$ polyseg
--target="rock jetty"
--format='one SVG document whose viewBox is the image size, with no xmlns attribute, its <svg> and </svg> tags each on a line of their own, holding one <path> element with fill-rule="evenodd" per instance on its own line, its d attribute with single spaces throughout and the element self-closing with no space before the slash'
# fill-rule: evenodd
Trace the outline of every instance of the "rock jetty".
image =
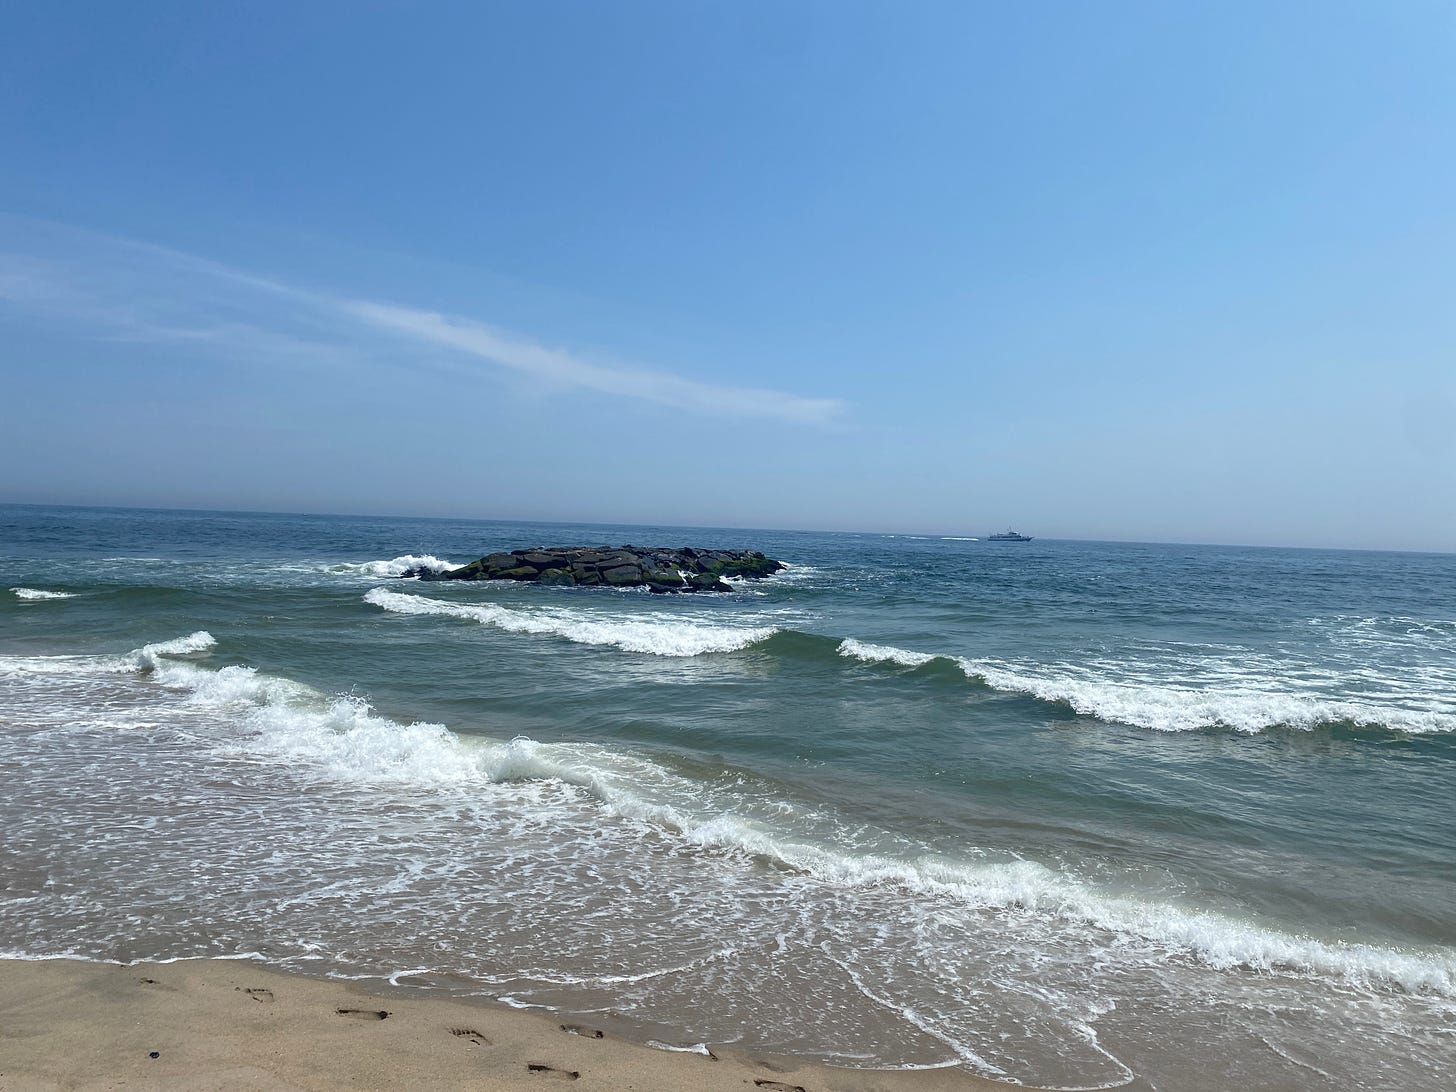
<svg viewBox="0 0 1456 1092">
<path fill-rule="evenodd" d="M 785 564 L 754 550 L 721 550 L 684 548 L 646 548 L 627 545 L 619 547 L 542 547 L 490 554 L 460 568 L 444 571 L 417 568 L 406 571 L 402 577 L 426 580 L 509 580 L 546 585 L 627 587 L 646 586 L 654 593 L 711 591 L 724 592 L 732 590 L 722 577 L 766 577 L 786 568 Z"/>
</svg>

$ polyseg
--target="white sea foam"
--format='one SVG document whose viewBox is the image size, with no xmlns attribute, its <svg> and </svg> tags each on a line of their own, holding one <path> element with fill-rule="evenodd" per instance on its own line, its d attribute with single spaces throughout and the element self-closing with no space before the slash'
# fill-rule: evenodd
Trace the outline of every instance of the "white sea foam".
<svg viewBox="0 0 1456 1092">
<path fill-rule="evenodd" d="M 164 664 L 163 658 L 185 656 L 208 651 L 217 645 L 215 638 L 207 631 L 196 631 L 190 635 L 172 640 L 144 645 L 120 660 L 121 666 L 149 670 L 155 670 Z"/>
<path fill-rule="evenodd" d="M 813 584 L 826 571 L 821 567 L 798 563 L 790 564 L 785 563 L 785 567 L 777 573 L 767 577 L 720 575 L 720 579 L 736 593 L 742 595 L 765 596 L 774 589 L 789 586 Z"/>
<path fill-rule="evenodd" d="M 242 734 L 220 733 L 214 744 L 221 750 L 274 761 L 342 783 L 394 786 L 414 796 L 421 790 L 480 792 L 493 783 L 538 781 L 573 786 L 610 816 L 637 821 L 688 846 L 772 860 L 831 890 L 891 887 L 976 911 L 1011 915 L 1018 929 L 1032 926 L 1066 938 L 1087 929 L 1105 932 L 1127 958 L 1151 960 L 1188 956 L 1212 968 L 1330 976 L 1361 984 L 1456 998 L 1456 953 L 1448 948 L 1401 948 L 1331 941 L 1281 930 L 1251 919 L 1100 885 L 1034 860 L 935 856 L 908 843 L 856 829 L 785 800 L 756 797 L 741 785 L 690 779 L 643 755 L 590 743 L 459 737 L 438 723 L 403 724 L 378 714 L 356 695 L 328 696 L 296 682 L 235 665 L 217 670 L 180 658 L 209 650 L 215 642 L 203 631 L 182 638 L 143 646 L 127 658 L 90 658 L 92 669 L 107 673 L 116 660 L 127 659 L 154 683 L 177 693 L 185 703 L 230 711 Z M 514 802 L 516 807 L 560 807 L 560 802 L 524 796 Z M 860 644 L 856 656 L 875 648 Z"/>
<path fill-rule="evenodd" d="M 292 680 L 263 675 L 248 667 L 230 666 L 217 671 L 175 661 L 158 669 L 154 676 L 161 685 L 187 692 L 190 701 L 242 708 L 248 725 L 256 731 L 246 747 L 291 764 L 310 764 L 348 782 L 396 783 L 411 786 L 458 785 L 487 778 L 469 749 L 442 725 L 427 723 L 401 724 L 375 714 L 364 699 L 351 695 L 326 696 Z"/>
<path fill-rule="evenodd" d="M 710 1058 L 715 1058 L 705 1042 L 691 1045 L 675 1045 L 653 1039 L 647 1039 L 646 1045 L 664 1051 L 676 1053 L 691 1053 L 704 1055 Z"/>
<path fill-rule="evenodd" d="M 969 677 L 1000 691 L 1026 694 L 1044 701 L 1062 703 L 1079 713 L 1099 719 L 1160 731 L 1171 732 L 1221 727 L 1253 734 L 1277 726 L 1310 729 L 1322 724 L 1346 722 L 1417 734 L 1456 732 L 1456 713 L 1438 706 L 1395 705 L 1342 699 L 1308 691 L 1266 689 L 1267 679 L 1223 672 L 1218 686 L 1198 687 L 1144 675 L 1133 678 L 1131 665 L 1014 665 L 994 660 L 930 654 L 847 639 L 840 643 L 839 653 L 848 658 L 913 667 L 941 659 L 958 666 Z M 1122 678 L 1108 677 L 1120 670 Z"/>
<path fill-rule="evenodd" d="M 729 587 L 732 591 L 741 595 L 763 596 L 767 594 L 758 585 L 762 584 L 762 578 L 719 576 L 720 581 Z"/>
<path fill-rule="evenodd" d="M 730 652 L 745 648 L 778 632 L 774 627 L 728 626 L 683 618 L 650 618 L 614 616 L 552 607 L 510 608 L 494 604 L 463 604 L 376 588 L 365 594 L 365 600 L 390 612 L 411 615 L 440 615 L 467 619 L 515 633 L 558 636 L 577 643 L 616 647 L 626 651 L 672 657 L 689 657 L 707 653 Z"/>
<path fill-rule="evenodd" d="M 935 655 L 910 651 L 890 646 L 878 645 L 860 641 L 850 638 L 841 642 L 838 650 L 840 655 L 868 662 L 889 662 L 903 666 L 918 667 L 938 659 Z"/>
<path fill-rule="evenodd" d="M 1337 944 L 1275 930 L 1225 915 L 1100 890 L 1034 861 L 972 862 L 929 856 L 897 858 L 822 844 L 734 809 L 735 802 L 638 755 L 584 743 L 543 743 L 524 738 L 467 745 L 440 724 L 402 725 L 378 716 L 357 698 L 336 698 L 320 708 L 302 688 L 232 667 L 217 673 L 178 663 L 166 682 L 186 685 L 213 700 L 244 700 L 268 706 L 260 744 L 287 761 L 321 763 L 346 778 L 428 784 L 548 779 L 587 790 L 609 813 L 671 831 L 689 844 L 771 858 L 834 886 L 898 885 L 918 893 L 952 897 L 971 907 L 1044 915 L 1075 921 L 1193 955 L 1211 967 L 1301 971 L 1456 995 L 1456 958 L 1451 953 L 1408 951 L 1363 944 Z"/>
<path fill-rule="evenodd" d="M 28 656 L 20 657 L 0 657 L 0 673 L 17 676 L 34 675 L 52 675 L 85 674 L 93 673 L 96 669 L 96 661 L 93 657 L 77 656 Z M 133 670 L 128 665 L 124 670 Z"/>
<path fill-rule="evenodd" d="M 398 577 L 413 569 L 423 569 L 435 572 L 444 572 L 460 567 L 457 563 L 430 555 L 411 555 L 400 555 L 391 559 L 331 566 L 331 571 L 375 578 L 382 577 Z"/>
<path fill-rule="evenodd" d="M 200 630 L 184 637 L 142 646 L 135 654 L 145 656 L 182 656 L 209 650 L 216 646 L 216 640 L 209 632 Z"/>
<path fill-rule="evenodd" d="M 950 896 L 969 907 L 1041 915 L 1083 923 L 1195 957 L 1214 968 L 1247 967 L 1264 971 L 1289 970 L 1338 976 L 1361 982 L 1392 983 L 1412 992 L 1424 990 L 1456 997 L 1456 953 L 1408 951 L 1371 945 L 1332 943 L 1284 932 L 1222 914 L 1103 891 L 1034 861 L 985 862 L 955 861 L 932 855 L 898 858 L 819 843 L 723 807 L 724 800 L 704 801 L 701 788 L 645 759 L 579 744 L 546 744 L 520 738 L 488 752 L 487 765 L 493 779 L 550 778 L 585 788 L 613 814 L 669 829 L 692 845 L 730 850 L 775 860 L 838 888 L 893 884 L 925 895 Z"/>
<path fill-rule="evenodd" d="M 821 567 L 798 563 L 786 564 L 784 569 L 770 577 L 761 579 L 771 586 L 776 585 L 808 583 L 814 581 L 826 571 Z"/>
<path fill-rule="evenodd" d="M 1062 702 L 1083 714 L 1160 731 L 1179 731 L 1223 726 L 1251 734 L 1276 726 L 1310 729 L 1322 724 L 1342 722 L 1382 726 L 1392 730 L 1420 734 L 1456 731 L 1456 715 L 1438 710 L 1377 705 L 1362 701 L 1338 700 L 1309 693 L 1264 690 L 1253 686 L 1202 688 L 1181 686 L 1168 682 L 1153 683 L 1109 681 L 1072 665 L 1057 665 L 1043 674 L 983 660 L 959 660 L 966 673 L 997 689 L 1025 693 L 1046 701 Z"/>
<path fill-rule="evenodd" d="M 29 601 L 60 600 L 74 598 L 75 594 L 23 587 L 14 587 L 9 590 L 19 599 Z"/>
</svg>

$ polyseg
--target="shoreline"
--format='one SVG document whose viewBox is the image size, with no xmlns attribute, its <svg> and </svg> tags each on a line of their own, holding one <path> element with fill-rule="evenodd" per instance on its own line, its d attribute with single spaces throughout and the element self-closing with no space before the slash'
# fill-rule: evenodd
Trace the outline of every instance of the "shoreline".
<svg viewBox="0 0 1456 1092">
<path fill-rule="evenodd" d="M 657 1048 L 603 1031 L 589 1020 L 515 1009 L 498 1002 L 435 997 L 271 970 L 248 960 L 213 958 L 125 965 L 61 958 L 0 960 L 0 1091 L 94 1089 L 134 1086 L 198 1089 L 305 1089 L 414 1087 L 487 1089 L 567 1085 L 582 1089 L 666 1089 L 868 1092 L 1001 1092 L 1014 1087 L 955 1068 L 908 1070 L 849 1069 L 792 1057 L 711 1045 L 711 1054 Z"/>
</svg>

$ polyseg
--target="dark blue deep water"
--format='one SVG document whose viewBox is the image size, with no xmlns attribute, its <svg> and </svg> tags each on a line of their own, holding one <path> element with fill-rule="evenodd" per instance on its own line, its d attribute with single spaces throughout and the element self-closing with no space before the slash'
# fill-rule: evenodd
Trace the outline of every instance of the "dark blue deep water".
<svg viewBox="0 0 1456 1092">
<path fill-rule="evenodd" d="M 1393 1089 L 1442 1086 L 1456 1062 L 1456 556 L 727 530 L 5 507 L 0 517 L 0 953 L 122 960 L 245 954 L 282 968 L 601 1014 L 663 1044 L 736 1043 L 858 1066 L 956 1066 L 1048 1087 Z M 410 564 L 463 563 L 500 548 L 588 543 L 759 548 L 791 565 L 786 574 L 702 596 L 396 579 Z"/>
</svg>

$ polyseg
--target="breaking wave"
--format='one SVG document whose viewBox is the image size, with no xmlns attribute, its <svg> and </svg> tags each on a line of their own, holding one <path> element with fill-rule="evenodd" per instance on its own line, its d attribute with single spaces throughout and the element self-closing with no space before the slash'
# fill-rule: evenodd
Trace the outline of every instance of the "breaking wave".
<svg viewBox="0 0 1456 1092">
<path fill-rule="evenodd" d="M 684 657 L 736 651 L 770 638 L 778 630 L 773 627 L 730 626 L 684 619 L 646 618 L 615 618 L 562 608 L 540 607 L 518 609 L 492 604 L 459 604 L 375 587 L 364 596 L 365 601 L 393 613 L 411 615 L 440 615 L 470 620 L 515 633 L 556 636 L 581 644 L 617 647 L 625 651 L 669 657 Z"/>
<path fill-rule="evenodd" d="M 14 587 L 9 590 L 19 599 L 28 601 L 59 600 L 75 598 L 75 594 L 23 587 Z"/>
<path fill-rule="evenodd" d="M 429 555 L 415 555 L 411 554 L 396 557 L 391 559 L 331 566 L 330 571 L 375 578 L 384 577 L 398 577 L 413 569 L 423 569 L 436 572 L 444 572 L 460 567 L 457 563 Z"/>
<path fill-rule="evenodd" d="M 110 661 L 111 669 L 125 671 L 130 670 L 155 671 L 162 667 L 167 657 L 181 657 L 209 651 L 215 647 L 217 640 L 207 631 L 197 631 L 189 635 L 168 641 L 144 645 L 123 657 Z"/>
<path fill-rule="evenodd" d="M 1112 680 L 1085 666 L 1065 664 L 1019 666 L 986 659 L 937 655 L 846 639 L 838 647 L 839 655 L 869 663 L 886 663 L 915 668 L 935 662 L 953 664 L 971 680 L 998 691 L 1023 694 L 1101 720 L 1166 732 L 1223 728 L 1251 734 L 1278 727 L 1310 729 L 1342 724 L 1380 728 L 1398 733 L 1425 734 L 1456 732 L 1456 713 L 1438 708 L 1413 708 L 1339 699 L 1314 693 L 1263 689 L 1255 676 L 1244 681 L 1232 680 L 1220 687 L 1180 686 L 1170 681 Z"/>
</svg>

